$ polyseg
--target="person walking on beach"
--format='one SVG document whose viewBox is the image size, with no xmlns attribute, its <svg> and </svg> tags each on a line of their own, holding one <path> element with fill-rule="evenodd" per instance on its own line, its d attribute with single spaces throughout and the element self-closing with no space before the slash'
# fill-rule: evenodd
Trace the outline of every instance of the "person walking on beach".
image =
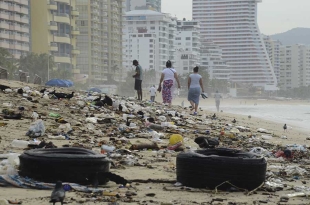
<svg viewBox="0 0 310 205">
<path fill-rule="evenodd" d="M 150 89 L 149 93 L 150 91 L 150 101 L 153 102 L 155 101 L 156 91 L 155 85 L 153 85 Z"/>
<path fill-rule="evenodd" d="M 189 75 L 188 80 L 188 100 L 192 106 L 191 111 L 194 110 L 194 115 L 197 115 L 197 110 L 198 108 L 201 91 L 204 93 L 203 83 L 202 80 L 202 76 L 199 74 L 198 73 L 199 68 L 197 66 L 193 69 L 194 73 Z"/>
<path fill-rule="evenodd" d="M 138 100 L 142 100 L 142 68 L 139 64 L 137 60 L 133 60 L 133 65 L 137 68 L 135 69 L 136 73 L 136 74 L 131 77 L 135 78 L 135 82 L 134 89 L 137 90 L 138 98 Z"/>
<path fill-rule="evenodd" d="M 162 91 L 162 96 L 164 105 L 165 104 L 169 104 L 169 108 L 171 106 L 172 100 L 172 88 L 174 80 L 175 78 L 178 84 L 178 88 L 180 88 L 180 83 L 177 74 L 176 70 L 173 67 L 172 69 L 172 64 L 170 60 L 169 59 L 166 63 L 166 67 L 162 72 L 159 84 L 157 91 L 160 92 Z M 164 84 L 161 86 L 162 82 Z"/>
<path fill-rule="evenodd" d="M 220 100 L 222 97 L 218 92 L 217 90 L 214 96 L 217 110 L 217 112 L 219 112 Z"/>
</svg>

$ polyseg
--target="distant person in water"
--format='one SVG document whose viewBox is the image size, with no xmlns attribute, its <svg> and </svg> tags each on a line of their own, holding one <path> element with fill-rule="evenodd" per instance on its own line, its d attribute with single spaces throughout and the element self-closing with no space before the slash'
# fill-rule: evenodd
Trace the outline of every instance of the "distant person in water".
<svg viewBox="0 0 310 205">
<path fill-rule="evenodd" d="M 214 96 L 217 110 L 217 112 L 219 112 L 220 100 L 222 97 L 217 90 Z"/>
</svg>

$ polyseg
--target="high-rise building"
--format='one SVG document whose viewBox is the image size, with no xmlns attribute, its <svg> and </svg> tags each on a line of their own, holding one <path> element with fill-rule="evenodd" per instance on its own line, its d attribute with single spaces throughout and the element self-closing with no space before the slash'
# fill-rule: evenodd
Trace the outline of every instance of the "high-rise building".
<svg viewBox="0 0 310 205">
<path fill-rule="evenodd" d="M 77 20 L 77 24 L 80 30 L 80 36 L 77 37 L 77 46 L 81 53 L 77 61 L 77 66 L 83 74 L 88 74 L 90 83 L 92 84 L 99 85 L 108 83 L 114 83 L 123 79 L 122 64 L 122 21 L 124 9 L 123 0 L 77 0 L 76 6 L 80 13 L 80 14 Z"/>
<path fill-rule="evenodd" d="M 222 56 L 222 49 L 217 45 L 212 42 L 204 42 L 200 50 L 201 62 L 201 67 L 206 69 L 208 71 L 210 79 L 229 80 L 230 78 L 230 69 L 229 67 L 223 59 Z"/>
<path fill-rule="evenodd" d="M 226 61 L 230 68 L 230 78 L 231 82 L 250 84 L 254 86 L 261 86 L 266 88 L 264 89 L 276 89 L 277 81 L 260 33 L 257 22 L 257 3 L 263 0 L 193 0 L 192 3 L 193 19 L 200 22 L 200 29 L 202 41 L 212 41 L 222 49 L 223 59 Z"/>
<path fill-rule="evenodd" d="M 192 72 L 192 69 L 196 66 L 200 64 L 200 42 L 199 23 L 196 21 L 186 21 L 184 18 L 183 21 L 177 21 L 177 30 L 175 38 L 176 58 L 176 67 L 178 74 L 186 74 Z"/>
<path fill-rule="evenodd" d="M 281 46 L 280 51 L 280 65 L 281 63 L 280 72 L 280 78 L 279 87 L 284 90 L 286 90 L 303 86 L 309 86 L 310 84 L 310 46 L 302 45 L 292 45 L 290 46 Z"/>
<path fill-rule="evenodd" d="M 280 79 L 280 48 L 282 44 L 281 43 L 279 40 L 274 40 L 269 36 L 263 35 L 264 43 L 271 62 L 272 66 L 274 70 L 275 75 L 278 82 Z"/>
<path fill-rule="evenodd" d="M 64 69 L 78 75 L 80 71 L 76 68 L 76 63 L 77 55 L 81 53 L 76 46 L 76 38 L 80 33 L 76 25 L 75 21 L 79 13 L 76 9 L 75 4 L 76 0 L 31 0 L 31 34 L 32 52 L 39 53 L 47 53 L 54 56 L 54 60 L 57 65 L 58 69 Z"/>
<path fill-rule="evenodd" d="M 19 59 L 21 55 L 30 50 L 30 44 L 29 46 L 30 37 L 29 32 L 30 34 L 29 23 L 29 1 L 27 0 L 10 1 L 6 0 L 0 0 L 0 20 L 1 18 L 0 25 L 0 47 L 5 48 L 15 57 L 13 58 Z"/>
<path fill-rule="evenodd" d="M 126 11 L 139 10 L 151 10 L 161 12 L 161 0 L 126 0 Z"/>
<path fill-rule="evenodd" d="M 176 29 L 176 18 L 172 17 L 168 14 L 165 14 L 149 10 L 135 10 L 126 13 L 125 18 L 123 32 L 123 56 L 124 54 L 123 63 L 123 67 L 129 70 L 132 68 L 132 62 L 135 58 L 138 60 L 143 69 L 149 70 L 150 69 L 155 69 L 158 78 L 159 74 L 165 67 L 167 59 L 172 61 L 174 67 L 176 58 L 174 42 Z"/>
</svg>

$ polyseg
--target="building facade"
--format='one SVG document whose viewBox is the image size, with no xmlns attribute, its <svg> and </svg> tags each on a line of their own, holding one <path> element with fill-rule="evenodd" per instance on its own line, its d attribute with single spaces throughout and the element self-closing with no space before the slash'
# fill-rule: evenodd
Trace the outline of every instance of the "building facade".
<svg viewBox="0 0 310 205">
<path fill-rule="evenodd" d="M 193 0 L 192 2 L 193 20 L 200 21 L 201 40 L 212 41 L 222 49 L 223 58 L 230 67 L 230 80 L 237 83 L 250 84 L 265 87 L 265 89 L 276 89 L 277 81 L 259 30 L 257 22 L 257 3 L 263 0 Z"/>
<path fill-rule="evenodd" d="M 182 74 L 181 75 L 190 73 L 194 67 L 200 65 L 200 42 L 199 23 L 196 21 L 186 21 L 184 18 L 183 21 L 177 21 L 177 30 L 175 38 L 176 58 L 176 66 L 178 74 Z"/>
<path fill-rule="evenodd" d="M 271 62 L 271 64 L 274 70 L 275 75 L 278 82 L 280 79 L 280 48 L 282 44 L 281 43 L 279 40 L 274 40 L 269 37 L 270 36 L 263 35 L 264 43 Z"/>
<path fill-rule="evenodd" d="M 126 0 L 126 11 L 139 10 L 151 10 L 159 12 L 161 12 L 161 0 Z"/>
<path fill-rule="evenodd" d="M 77 57 L 80 53 L 76 46 L 76 41 L 77 37 L 80 33 L 76 25 L 76 19 L 79 15 L 75 5 L 76 0 L 31 0 L 31 34 L 32 52 L 37 53 L 47 53 L 54 56 L 54 60 L 58 69 L 61 69 L 72 72 L 74 74 L 79 74 L 80 72 L 76 66 L 76 61 Z"/>
<path fill-rule="evenodd" d="M 134 10 L 126 13 L 125 18 L 123 32 L 123 56 L 124 54 L 123 62 L 123 66 L 128 71 L 132 69 L 132 60 L 137 59 L 144 70 L 148 70 L 155 69 L 157 81 L 160 72 L 165 68 L 166 60 L 170 60 L 173 64 L 175 66 L 176 55 L 174 43 L 176 30 L 176 18 L 171 17 L 169 14 L 165 14 L 149 10 Z"/>
<path fill-rule="evenodd" d="M 230 77 L 230 68 L 223 59 L 222 56 L 222 49 L 211 41 L 207 42 L 204 42 L 202 46 L 200 51 L 201 61 L 201 67 L 206 69 L 208 71 L 209 77 L 210 79 L 214 79 L 225 80 L 229 81 Z"/>
<path fill-rule="evenodd" d="M 280 78 L 279 87 L 284 90 L 286 90 L 303 86 L 310 86 L 310 46 L 302 45 L 292 45 L 290 46 L 282 46 L 280 49 Z"/>
<path fill-rule="evenodd" d="M 77 0 L 76 6 L 80 13 L 80 14 L 77 20 L 77 24 L 80 30 L 80 36 L 77 37 L 77 46 L 81 53 L 77 61 L 77 66 L 81 71 L 81 73 L 89 75 L 89 82 L 94 85 L 97 85 L 111 83 L 115 83 L 123 79 L 122 64 L 122 33 L 121 33 L 124 8 L 123 0 Z"/>
<path fill-rule="evenodd" d="M 10 1 L 4 0 L 0 0 L 0 47 L 7 49 L 13 56 L 14 58 L 19 59 L 21 55 L 29 51 L 30 49 L 30 34 L 29 1 L 27 0 Z"/>
</svg>

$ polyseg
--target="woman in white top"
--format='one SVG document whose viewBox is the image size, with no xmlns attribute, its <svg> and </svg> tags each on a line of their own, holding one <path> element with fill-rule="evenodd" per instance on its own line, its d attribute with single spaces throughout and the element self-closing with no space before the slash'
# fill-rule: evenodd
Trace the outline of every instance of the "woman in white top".
<svg viewBox="0 0 310 205">
<path fill-rule="evenodd" d="M 188 96 L 188 100 L 190 103 L 192 107 L 191 112 L 193 109 L 195 110 L 194 115 L 197 115 L 197 111 L 199 103 L 199 97 L 200 99 L 201 90 L 204 94 L 203 82 L 202 81 L 202 76 L 198 74 L 198 70 L 199 68 L 197 66 L 193 69 L 194 73 L 189 75 L 188 82 L 188 90 L 189 88 Z"/>
<path fill-rule="evenodd" d="M 172 91 L 173 81 L 175 78 L 178 84 L 178 88 L 180 88 L 180 83 L 175 69 L 172 68 L 172 64 L 170 60 L 169 59 L 166 63 L 166 67 L 162 72 L 158 89 L 158 90 L 160 93 L 162 89 L 162 93 L 163 103 L 168 103 L 170 108 L 172 100 Z M 163 81 L 163 85 L 161 88 L 161 84 Z"/>
</svg>

